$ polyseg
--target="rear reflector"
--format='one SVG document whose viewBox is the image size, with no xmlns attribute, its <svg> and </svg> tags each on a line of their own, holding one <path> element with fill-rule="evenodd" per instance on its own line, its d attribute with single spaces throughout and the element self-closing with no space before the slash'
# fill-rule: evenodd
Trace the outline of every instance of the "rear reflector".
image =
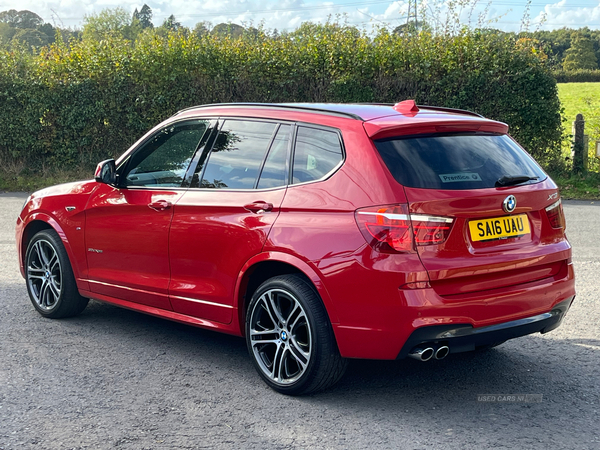
<svg viewBox="0 0 600 450">
<path fill-rule="evenodd" d="M 553 228 L 557 229 L 561 228 L 565 229 L 566 225 L 561 200 L 560 198 L 559 200 L 549 206 L 545 208 L 547 216 L 552 227 Z"/>
<path fill-rule="evenodd" d="M 416 245 L 422 246 L 440 244 L 446 240 L 450 232 L 454 218 L 433 216 L 421 214 L 410 214 L 408 210 L 408 204 L 363 208 L 356 211 L 355 216 L 359 229 L 369 244 L 376 250 L 384 253 L 411 252 L 416 252 Z"/>
</svg>

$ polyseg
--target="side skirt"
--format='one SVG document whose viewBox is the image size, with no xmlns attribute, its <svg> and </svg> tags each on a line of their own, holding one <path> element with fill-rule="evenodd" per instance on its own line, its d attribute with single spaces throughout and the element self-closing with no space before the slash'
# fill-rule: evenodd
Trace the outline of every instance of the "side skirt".
<svg viewBox="0 0 600 450">
<path fill-rule="evenodd" d="M 129 301 L 116 298 L 80 289 L 79 291 L 82 296 L 88 298 L 111 304 L 131 310 L 174 321 L 211 330 L 233 335 L 238 336 L 244 336 L 234 322 L 228 325 L 207 320 L 183 314 L 168 310 L 161 309 Z M 237 316 L 236 312 L 233 316 Z"/>
</svg>

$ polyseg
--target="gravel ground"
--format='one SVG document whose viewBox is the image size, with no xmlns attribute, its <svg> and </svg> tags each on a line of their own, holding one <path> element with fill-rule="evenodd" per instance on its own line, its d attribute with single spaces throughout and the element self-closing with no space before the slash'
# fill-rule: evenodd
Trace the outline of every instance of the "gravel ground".
<svg viewBox="0 0 600 450">
<path fill-rule="evenodd" d="M 600 449 L 599 411 L 600 407 L 600 202 L 565 202 L 569 236 L 574 248 L 578 296 L 562 327 L 546 335 L 535 335 L 514 340 L 488 352 L 453 355 L 442 361 L 423 363 L 415 361 L 352 361 L 345 377 L 332 390 L 304 398 L 287 398 L 268 389 L 254 371 L 243 340 L 155 318 L 93 301 L 80 317 L 56 321 L 41 318 L 29 303 L 24 282 L 18 271 L 14 240 L 14 221 L 26 196 L 22 194 L 0 194 L 0 298 L 5 310 L 0 316 L 0 449 L 86 449 L 307 448 L 373 448 L 446 449 L 517 448 Z M 541 402 L 478 402 L 478 394 L 542 394 Z"/>
</svg>

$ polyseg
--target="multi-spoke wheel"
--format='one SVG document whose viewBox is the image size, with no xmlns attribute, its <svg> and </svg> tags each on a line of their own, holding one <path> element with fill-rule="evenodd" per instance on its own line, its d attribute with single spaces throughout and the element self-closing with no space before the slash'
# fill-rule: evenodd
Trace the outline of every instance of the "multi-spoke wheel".
<svg viewBox="0 0 600 450">
<path fill-rule="evenodd" d="M 55 318 L 68 317 L 78 314 L 86 307 L 88 300 L 80 296 L 77 290 L 73 274 L 66 251 L 58 235 L 52 230 L 43 230 L 35 235 L 29 243 L 25 260 L 25 267 L 27 287 L 30 298 L 37 311 L 45 317 Z"/>
<path fill-rule="evenodd" d="M 326 312 L 314 288 L 304 279 L 295 275 L 283 275 L 271 279 L 262 284 L 253 296 L 248 309 L 246 323 L 246 333 L 249 352 L 259 373 L 269 386 L 280 392 L 292 395 L 303 394 L 323 389 L 332 385 L 342 376 L 346 367 L 346 361 L 340 357 Z"/>
<path fill-rule="evenodd" d="M 32 299 L 39 308 L 48 311 L 52 310 L 57 304 L 61 294 L 62 272 L 60 262 L 56 251 L 51 243 L 44 239 L 39 239 L 33 244 L 26 269 L 27 273 L 27 280 Z"/>
</svg>

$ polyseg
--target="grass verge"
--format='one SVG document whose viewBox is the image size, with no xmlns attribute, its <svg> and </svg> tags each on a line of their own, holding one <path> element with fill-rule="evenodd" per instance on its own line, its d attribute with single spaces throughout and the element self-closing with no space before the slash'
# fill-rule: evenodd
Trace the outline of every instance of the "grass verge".
<svg viewBox="0 0 600 450">
<path fill-rule="evenodd" d="M 561 197 L 565 199 L 589 199 L 591 200 L 600 199 L 600 174 L 596 173 L 590 172 L 586 174 L 576 175 L 568 173 L 556 174 L 551 174 L 551 176 L 558 186 L 559 186 Z"/>
<path fill-rule="evenodd" d="M 0 192 L 33 192 L 46 187 L 54 185 L 73 181 L 89 179 L 93 178 L 93 169 L 48 169 L 40 171 L 33 171 L 25 169 L 19 170 L 8 170 L 4 169 L 0 169 Z"/>
</svg>

